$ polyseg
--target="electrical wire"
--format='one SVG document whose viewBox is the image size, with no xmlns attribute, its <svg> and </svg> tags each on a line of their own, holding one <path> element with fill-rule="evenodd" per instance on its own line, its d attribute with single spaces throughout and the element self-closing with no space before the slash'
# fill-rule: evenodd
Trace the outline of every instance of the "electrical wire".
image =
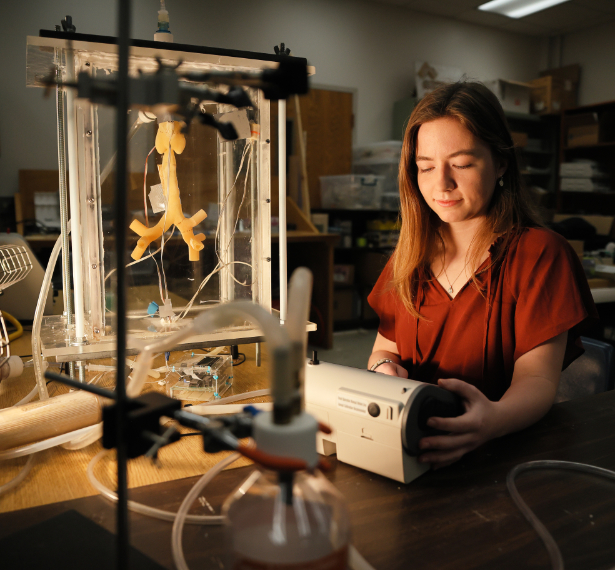
<svg viewBox="0 0 615 570">
<path fill-rule="evenodd" d="M 174 125 L 171 121 L 171 133 L 169 133 L 169 139 L 167 163 L 167 170 L 166 193 L 164 193 L 165 199 L 165 208 L 163 230 L 161 238 L 161 245 L 160 260 L 162 273 L 164 284 L 165 296 L 163 302 L 164 305 L 168 299 L 168 291 L 163 259 L 164 247 L 165 242 L 164 237 L 164 229 L 166 226 L 166 221 L 168 212 L 170 181 L 170 175 L 171 153 L 173 152 L 171 148 L 171 138 L 173 133 Z M 161 175 L 161 182 L 164 184 L 164 179 Z"/>
<path fill-rule="evenodd" d="M 194 295 L 185 307 L 179 316 L 178 320 L 184 319 L 192 307 L 199 294 L 213 276 L 223 269 L 235 265 L 244 265 L 252 269 L 252 264 L 241 261 L 233 261 L 225 264 L 221 259 L 218 249 L 220 222 L 222 215 L 225 211 L 228 200 L 240 176 L 247 154 L 251 157 L 253 148 L 252 144 L 246 144 L 243 152 L 238 171 L 233 184 L 223 200 L 218 219 L 215 238 L 214 238 L 216 253 L 218 259 L 218 263 L 210 273 L 203 279 Z M 163 231 L 161 246 L 151 254 L 129 263 L 125 267 L 127 268 L 131 266 L 144 261 L 154 256 L 160 252 L 161 264 L 164 247 L 164 233 Z M 240 209 L 244 202 L 247 189 L 247 182 L 250 169 L 250 160 L 248 160 L 244 184 L 244 190 L 242 198 L 235 222 L 233 234 L 235 233 L 240 214 Z M 244 287 L 252 284 L 240 282 L 231 272 L 231 277 L 239 284 Z M 104 278 L 105 283 L 117 269 L 112 269 Z M 165 194 L 165 218 L 168 204 L 168 194 Z M 162 271 L 166 289 L 166 276 L 164 272 L 164 268 L 162 265 Z M 228 244 L 226 250 L 231 246 L 232 238 Z M 170 170 L 170 152 L 169 154 L 168 164 Z M 159 275 L 159 288 L 162 289 L 160 282 L 160 272 Z M 160 180 L 164 183 L 164 178 L 162 175 Z M 113 312 L 107 309 L 108 313 L 113 314 Z M 174 232 L 175 226 L 172 227 Z M 158 268 L 156 260 L 154 260 Z"/>
<path fill-rule="evenodd" d="M 228 200 L 232 192 L 236 185 L 242 170 L 246 155 L 248 155 L 248 159 L 246 167 L 246 171 L 244 179 L 244 188 L 241 201 L 237 210 L 237 214 L 232 233 L 229 239 L 228 243 L 224 249 L 225 255 L 229 249 L 235 234 L 243 203 L 244 202 L 247 190 L 247 185 L 250 169 L 251 159 L 253 148 L 252 144 L 246 143 L 235 180 L 229 191 L 225 197 L 218 219 L 216 234 L 216 243 L 219 239 L 219 231 L 222 215 L 226 208 Z M 230 272 L 231 276 L 236 283 L 243 286 L 251 285 L 253 283 L 247 283 L 241 282 Z M 224 264 L 218 251 L 218 247 L 215 248 L 219 262 Z"/>
<path fill-rule="evenodd" d="M 161 251 L 161 248 L 158 248 L 157 250 L 150 254 L 146 256 L 132 262 L 128 263 L 125 267 L 127 268 L 134 265 L 138 263 L 140 263 L 154 256 L 159 252 Z M 111 275 L 117 271 L 117 268 L 110 270 L 108 274 L 105 277 L 105 282 L 108 280 Z"/>
<path fill-rule="evenodd" d="M 246 355 L 243 353 L 238 353 L 238 357 L 242 357 L 244 358 L 241 360 L 238 358 L 238 362 L 235 362 L 235 360 L 233 360 L 233 366 L 238 366 L 242 364 L 246 361 Z"/>
<path fill-rule="evenodd" d="M 147 203 L 147 184 L 146 180 L 148 167 L 148 161 L 150 156 L 156 147 L 154 146 L 149 152 L 146 157 L 145 161 L 144 170 L 143 192 L 144 204 L 144 212 L 146 224 L 145 224 L 148 229 L 149 227 L 149 223 Z M 164 305 L 164 300 L 162 288 L 162 282 L 160 270 L 158 263 L 154 256 L 153 259 L 155 264 L 158 276 L 159 285 L 159 289 L 161 300 Z M 148 246 L 148 252 L 152 253 L 151 252 L 151 242 Z M 163 235 L 164 233 L 164 227 L 163 229 Z"/>
<path fill-rule="evenodd" d="M 246 144 L 243 151 L 239 167 L 233 184 L 223 199 L 219 213 L 214 241 L 216 254 L 218 262 L 213 271 L 203 279 L 196 292 L 190 300 L 178 318 L 182 319 L 186 317 L 198 295 L 214 274 L 227 267 L 234 265 L 244 265 L 253 269 L 250 263 L 239 261 L 234 261 L 226 263 L 222 260 L 219 250 L 219 238 L 221 219 L 226 209 L 228 200 L 232 193 L 236 185 L 243 168 L 246 156 L 251 157 L 253 148 L 252 144 Z M 244 190 L 241 202 L 238 209 L 233 231 L 228 243 L 224 251 L 226 253 L 230 247 L 232 240 L 232 236 L 235 234 L 241 210 L 246 194 L 248 177 L 250 166 L 250 160 L 248 160 L 244 182 Z M 231 272 L 230 274 L 234 281 L 243 286 L 247 286 L 253 284 L 240 282 Z"/>
</svg>

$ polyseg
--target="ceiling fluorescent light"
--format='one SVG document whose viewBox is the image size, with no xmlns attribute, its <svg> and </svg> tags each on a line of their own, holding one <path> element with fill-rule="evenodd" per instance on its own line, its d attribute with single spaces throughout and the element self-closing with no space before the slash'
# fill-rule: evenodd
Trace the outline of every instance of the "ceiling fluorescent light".
<svg viewBox="0 0 615 570">
<path fill-rule="evenodd" d="M 515 19 L 522 18 L 530 14 L 541 11 L 556 5 L 569 1 L 570 0 L 493 0 L 477 7 L 480 10 L 498 13 Z"/>
</svg>

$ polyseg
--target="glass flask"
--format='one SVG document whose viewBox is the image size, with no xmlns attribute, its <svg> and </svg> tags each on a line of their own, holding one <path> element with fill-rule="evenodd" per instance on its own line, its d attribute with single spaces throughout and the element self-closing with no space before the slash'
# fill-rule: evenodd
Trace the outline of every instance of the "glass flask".
<svg viewBox="0 0 615 570">
<path fill-rule="evenodd" d="M 235 570 L 280 570 L 284 569 L 319 570 L 346 570 L 350 540 L 350 522 L 344 499 L 334 486 L 317 470 L 312 473 L 304 471 L 291 474 L 256 470 L 248 478 L 226 501 L 223 507 L 227 560 L 227 568 Z"/>
</svg>

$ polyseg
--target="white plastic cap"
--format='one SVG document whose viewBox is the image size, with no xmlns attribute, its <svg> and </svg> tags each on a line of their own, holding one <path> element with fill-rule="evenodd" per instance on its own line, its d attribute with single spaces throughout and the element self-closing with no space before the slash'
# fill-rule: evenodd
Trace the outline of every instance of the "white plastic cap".
<svg viewBox="0 0 615 570">
<path fill-rule="evenodd" d="M 7 360 L 10 370 L 8 378 L 20 376 L 23 372 L 24 367 L 23 362 L 19 356 L 14 355 L 9 357 L 8 362 Z"/>
<path fill-rule="evenodd" d="M 277 456 L 302 459 L 306 462 L 309 468 L 314 468 L 318 462 L 318 455 L 316 451 L 316 436 L 318 429 L 318 424 L 315 418 L 307 413 L 294 416 L 290 424 L 273 424 L 273 412 L 261 412 L 254 418 L 253 429 L 253 437 L 259 450 Z"/>
</svg>

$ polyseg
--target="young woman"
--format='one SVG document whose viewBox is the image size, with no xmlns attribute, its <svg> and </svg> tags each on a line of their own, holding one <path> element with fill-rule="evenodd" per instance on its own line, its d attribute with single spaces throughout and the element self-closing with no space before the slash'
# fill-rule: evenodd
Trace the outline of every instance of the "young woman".
<svg viewBox="0 0 615 570">
<path fill-rule="evenodd" d="M 427 424 L 451 434 L 422 438 L 420 460 L 437 468 L 448 465 L 490 439 L 525 428 L 544 416 L 554 401 L 561 371 L 583 352 L 579 335 L 587 320 L 598 316 L 579 259 L 563 237 L 541 227 L 520 173 L 513 143 L 501 105 L 489 89 L 478 83 L 462 82 L 441 87 L 420 100 L 409 121 L 404 138 L 399 174 L 402 225 L 398 245 L 368 299 L 380 318 L 380 327 L 367 367 L 380 373 L 434 383 L 461 396 L 466 412 L 457 418 L 431 418 Z"/>
</svg>

